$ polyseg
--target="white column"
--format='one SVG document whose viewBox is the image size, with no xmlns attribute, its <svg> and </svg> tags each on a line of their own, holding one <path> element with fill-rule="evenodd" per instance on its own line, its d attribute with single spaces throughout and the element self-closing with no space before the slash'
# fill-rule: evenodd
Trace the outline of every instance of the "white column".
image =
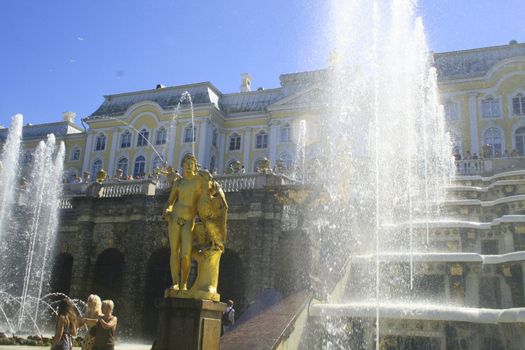
<svg viewBox="0 0 525 350">
<path fill-rule="evenodd" d="M 167 141 L 168 153 L 166 161 L 169 162 L 167 163 L 175 168 L 173 169 L 177 169 L 178 168 L 174 166 L 174 153 L 176 146 L 177 142 L 176 138 L 178 121 L 173 121 L 175 122 L 170 122 L 170 126 L 169 138 Z"/>
<path fill-rule="evenodd" d="M 269 125 L 270 125 L 269 139 L 268 144 L 269 142 L 269 158 L 271 162 L 271 165 L 274 166 L 276 161 L 277 153 L 278 130 L 279 128 L 280 122 L 278 121 L 270 121 Z"/>
<path fill-rule="evenodd" d="M 224 129 L 220 129 L 218 128 L 217 130 L 218 134 L 217 139 L 218 137 L 218 159 L 217 170 L 218 174 L 222 174 L 223 173 L 224 165 L 224 158 L 225 148 L 224 150 L 225 144 L 225 133 Z"/>
<path fill-rule="evenodd" d="M 208 147 L 207 146 L 209 140 L 208 135 L 208 126 L 210 122 L 209 118 L 198 122 L 199 127 L 198 158 L 198 162 L 202 166 L 207 168 L 209 166 L 207 157 L 207 153 L 206 151 Z"/>
<path fill-rule="evenodd" d="M 248 172 L 251 167 L 249 163 L 249 158 L 252 141 L 251 138 L 251 132 L 252 128 L 248 127 L 244 129 L 244 134 L 243 141 L 244 145 L 243 149 L 244 157 L 243 164 L 245 168 L 246 172 Z"/>
<path fill-rule="evenodd" d="M 120 137 L 120 128 L 116 127 L 115 127 L 111 129 L 112 133 L 112 141 L 110 151 L 110 155 L 108 167 L 107 166 L 108 172 L 108 177 L 113 178 L 115 167 L 115 158 L 117 150 L 118 141 Z"/>
<path fill-rule="evenodd" d="M 94 134 L 90 129 L 87 133 L 87 138 L 84 156 L 83 167 L 82 172 L 89 171 L 90 171 L 89 168 L 91 152 L 93 151 L 93 140 L 95 135 Z"/>
<path fill-rule="evenodd" d="M 479 155 L 480 151 L 479 149 L 478 128 L 478 124 L 477 101 L 477 93 L 470 93 L 469 96 L 469 117 L 470 123 L 471 145 L 471 154 L 477 153 Z"/>
</svg>

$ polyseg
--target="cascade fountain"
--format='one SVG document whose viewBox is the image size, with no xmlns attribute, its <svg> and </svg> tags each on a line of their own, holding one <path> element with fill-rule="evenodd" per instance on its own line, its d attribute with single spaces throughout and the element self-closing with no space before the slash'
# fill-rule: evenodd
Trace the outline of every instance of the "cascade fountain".
<svg viewBox="0 0 525 350">
<path fill-rule="evenodd" d="M 416 277 L 419 272 L 416 264 L 421 253 L 429 252 L 428 227 L 422 236 L 415 222 L 427 222 L 439 216 L 439 205 L 445 198 L 445 186 L 452 172 L 451 148 L 438 98 L 436 71 L 432 66 L 421 19 L 414 16 L 415 1 L 407 0 L 373 1 L 336 1 L 332 1 L 333 44 L 335 55 L 327 74 L 329 83 L 326 89 L 330 101 L 326 117 L 323 153 L 330 156 L 322 161 L 326 174 L 323 185 L 330 197 L 326 210 L 320 210 L 311 217 L 312 229 L 320 238 L 322 250 L 331 251 L 342 258 L 328 264 L 326 274 L 330 274 L 348 261 L 353 275 L 338 298 L 320 293 L 319 297 L 329 304 L 314 305 L 311 312 L 326 318 L 325 331 L 332 335 L 321 345 L 326 348 L 346 349 L 348 345 L 343 345 L 348 328 L 331 319 L 331 309 L 356 310 L 355 303 L 366 305 L 371 312 L 367 332 L 375 334 L 362 347 L 379 349 L 385 306 L 417 299 Z M 390 266 L 384 256 L 389 254 L 402 255 L 403 264 L 399 267 Z M 365 254 L 370 257 L 358 267 L 356 256 Z M 344 257 L 346 251 L 351 251 L 351 256 Z"/>
<path fill-rule="evenodd" d="M 13 119 L 8 135 L 6 146 L 0 158 L 4 167 L 1 174 L 0 190 L 1 210 L 0 230 L 1 234 L 0 275 L 2 282 L 0 293 L 1 324 L 5 323 L 6 329 L 12 332 L 33 331 L 40 333 L 39 325 L 48 318 L 53 309 L 51 300 L 46 300 L 51 267 L 49 261 L 54 248 L 58 221 L 58 203 L 60 199 L 65 148 L 62 141 L 57 147 L 54 134 L 49 134 L 46 141 L 40 141 L 35 151 L 29 173 L 24 175 L 18 165 L 21 152 L 22 116 L 17 114 Z"/>
</svg>

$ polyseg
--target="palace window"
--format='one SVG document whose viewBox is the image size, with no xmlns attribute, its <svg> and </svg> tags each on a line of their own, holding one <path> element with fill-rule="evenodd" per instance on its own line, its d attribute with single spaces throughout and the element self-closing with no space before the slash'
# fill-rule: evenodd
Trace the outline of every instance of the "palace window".
<svg viewBox="0 0 525 350">
<path fill-rule="evenodd" d="M 137 142 L 137 146 L 145 146 L 148 144 L 149 136 L 149 131 L 145 130 L 147 129 L 143 129 L 139 132 Z"/>
<path fill-rule="evenodd" d="M 493 127 L 486 130 L 484 134 L 484 144 L 488 146 L 487 152 L 489 153 L 484 155 L 488 156 L 502 156 L 503 140 L 500 131 L 496 128 Z"/>
<path fill-rule="evenodd" d="M 268 147 L 268 134 L 264 131 L 260 131 L 256 136 L 256 143 L 255 148 L 258 149 L 263 149 Z"/>
<path fill-rule="evenodd" d="M 131 135 L 130 131 L 126 130 L 121 136 L 121 148 L 129 148 L 131 145 Z"/>
<path fill-rule="evenodd" d="M 241 146 L 241 136 L 235 133 L 231 135 L 229 139 L 229 150 L 231 151 L 240 150 Z"/>
<path fill-rule="evenodd" d="M 96 151 L 100 151 L 105 150 L 106 141 L 106 137 L 105 135 L 101 133 L 96 138 L 95 149 Z"/>
<path fill-rule="evenodd" d="M 71 153 L 70 159 L 71 161 L 75 161 L 80 160 L 80 150 L 77 146 L 76 149 L 75 147 Z"/>
<path fill-rule="evenodd" d="M 513 114 L 516 115 L 525 115 L 525 95 L 521 94 L 517 94 L 513 99 L 512 97 L 512 102 Z"/>
<path fill-rule="evenodd" d="M 167 132 L 166 128 L 162 127 L 158 130 L 157 129 L 155 143 L 157 145 L 161 145 L 166 144 L 167 138 Z"/>
<path fill-rule="evenodd" d="M 500 105 L 499 100 L 492 97 L 489 97 L 481 101 L 482 113 L 482 117 L 485 118 L 491 118 L 500 117 Z"/>
<path fill-rule="evenodd" d="M 156 156 L 153 160 L 152 165 L 152 169 L 159 168 L 159 169 L 162 168 L 163 164 L 163 163 L 162 159 L 158 156 Z"/>
<path fill-rule="evenodd" d="M 287 143 L 291 142 L 291 126 L 288 124 L 286 124 L 280 128 L 279 131 L 279 141 L 282 143 Z"/>
<path fill-rule="evenodd" d="M 135 177 L 145 176 L 145 157 L 143 156 L 138 156 L 135 161 L 133 175 Z"/>
<path fill-rule="evenodd" d="M 515 141 L 516 149 L 521 157 L 525 154 L 525 127 L 521 127 L 516 130 L 515 135 Z"/>
<path fill-rule="evenodd" d="M 444 107 L 444 111 L 445 117 L 449 120 L 454 120 L 458 119 L 458 111 L 457 104 L 451 100 L 447 100 L 443 107 Z"/>
<path fill-rule="evenodd" d="M 25 151 L 23 155 L 22 162 L 23 165 L 26 165 L 31 163 L 33 159 L 33 156 L 31 152 L 29 151 Z"/>
<path fill-rule="evenodd" d="M 189 126 L 184 129 L 184 143 L 189 143 L 196 142 L 197 131 L 196 127 L 193 127 Z M 193 132 L 192 134 L 192 130 L 193 128 Z"/>
<path fill-rule="evenodd" d="M 94 161 L 91 170 L 91 178 L 94 182 L 96 180 L 96 176 L 99 171 L 102 170 L 103 164 L 102 160 L 98 159 Z"/>
<path fill-rule="evenodd" d="M 121 175 L 124 176 L 124 177 L 128 175 L 128 165 L 129 163 L 127 158 L 123 157 L 118 161 L 117 168 L 118 169 L 122 170 L 123 174 Z"/>
<path fill-rule="evenodd" d="M 285 167 L 287 168 L 291 168 L 293 164 L 293 157 L 290 153 L 286 152 L 284 152 L 280 154 L 279 159 L 283 161 Z"/>
</svg>

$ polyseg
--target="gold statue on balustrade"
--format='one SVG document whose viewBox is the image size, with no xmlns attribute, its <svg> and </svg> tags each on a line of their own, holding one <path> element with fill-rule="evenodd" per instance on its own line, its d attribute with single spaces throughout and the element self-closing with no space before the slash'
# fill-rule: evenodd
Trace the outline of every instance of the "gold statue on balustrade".
<svg viewBox="0 0 525 350">
<path fill-rule="evenodd" d="M 224 242 L 226 238 L 226 220 L 228 208 L 224 194 L 219 184 L 214 181 L 210 173 L 206 171 L 197 171 L 197 161 L 193 155 L 189 154 L 182 159 L 182 177 L 176 179 L 173 183 L 164 216 L 168 223 L 169 242 L 171 250 L 170 263 L 173 285 L 164 294 L 169 297 L 204 299 L 219 301 L 221 296 L 217 293 L 218 278 L 220 257 L 224 249 Z M 188 278 L 191 267 L 191 258 L 198 262 L 197 280 L 188 291 Z"/>
</svg>

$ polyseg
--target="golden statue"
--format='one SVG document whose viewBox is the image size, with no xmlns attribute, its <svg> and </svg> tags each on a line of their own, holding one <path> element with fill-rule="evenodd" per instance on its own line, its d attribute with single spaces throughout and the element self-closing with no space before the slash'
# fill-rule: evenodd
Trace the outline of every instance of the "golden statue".
<svg viewBox="0 0 525 350">
<path fill-rule="evenodd" d="M 101 169 L 101 170 L 97 172 L 96 177 L 96 182 L 101 184 L 102 183 L 107 179 L 107 172 L 103 169 Z"/>
<path fill-rule="evenodd" d="M 197 162 L 194 156 L 190 154 L 184 157 L 182 164 L 183 172 L 182 177 L 175 179 L 170 194 L 167 207 L 164 216 L 168 221 L 169 242 L 171 250 L 170 263 L 173 285 L 164 293 L 169 297 L 176 297 L 214 300 L 219 301 L 220 297 L 217 293 L 217 288 L 220 257 L 224 248 L 223 243 L 226 238 L 226 219 L 227 205 L 224 194 L 218 183 L 213 180 L 211 174 L 206 171 L 197 172 Z M 188 291 L 187 281 L 191 266 L 192 256 L 198 263 L 198 271 L 197 278 L 192 288 Z M 201 221 L 196 224 L 196 217 L 200 217 Z"/>
</svg>

